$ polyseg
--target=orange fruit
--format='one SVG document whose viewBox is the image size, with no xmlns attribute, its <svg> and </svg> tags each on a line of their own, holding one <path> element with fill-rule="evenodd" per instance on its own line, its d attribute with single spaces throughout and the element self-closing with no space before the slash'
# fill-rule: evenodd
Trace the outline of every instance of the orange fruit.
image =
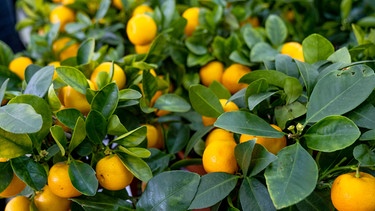
<svg viewBox="0 0 375 211">
<path fill-rule="evenodd" d="M 116 84 L 119 90 L 124 88 L 126 83 L 126 76 L 124 70 L 118 65 L 114 63 L 113 66 L 113 73 L 112 82 L 113 80 Z M 94 84 L 95 89 L 98 89 L 97 79 L 99 75 L 100 72 L 105 72 L 109 74 L 112 66 L 112 62 L 103 62 L 95 68 L 90 77 L 90 79 Z"/>
<path fill-rule="evenodd" d="M 236 159 L 234 154 L 234 150 L 236 146 L 236 142 L 224 141 L 217 141 L 219 142 L 215 142 L 208 144 L 203 153 L 202 160 L 203 166 L 205 170 L 207 173 L 216 172 L 225 172 L 230 174 L 234 174 L 237 170 L 238 169 Z"/>
<path fill-rule="evenodd" d="M 0 162 L 6 162 L 10 159 L 7 158 L 4 158 L 0 157 Z"/>
<path fill-rule="evenodd" d="M 14 174 L 13 173 L 13 177 L 10 183 L 0 194 L 0 199 L 1 197 L 8 198 L 14 196 L 22 192 L 22 191 L 26 186 L 26 184 L 21 180 Z"/>
<path fill-rule="evenodd" d="M 61 66 L 60 62 L 58 61 L 55 61 L 51 62 L 47 65 L 52 66 L 56 69 L 56 68 Z M 54 71 L 54 74 L 52 79 L 54 80 L 55 79 L 59 76 L 58 75 L 56 71 Z"/>
<path fill-rule="evenodd" d="M 25 196 L 17 196 L 13 198 L 7 203 L 5 208 L 4 211 L 29 211 L 30 209 L 30 199 Z"/>
<path fill-rule="evenodd" d="M 138 6 L 133 10 L 132 15 L 133 16 L 141 14 L 150 13 L 154 12 L 153 11 L 153 9 L 151 7 L 146 4 L 142 4 Z"/>
<path fill-rule="evenodd" d="M 126 28 L 126 32 L 129 39 L 132 44 L 137 45 L 146 45 L 152 42 L 156 36 L 157 34 L 157 26 L 153 18 L 148 15 L 144 14 L 140 14 L 130 18 L 127 24 Z"/>
<path fill-rule="evenodd" d="M 215 128 L 211 131 L 210 131 L 205 140 L 205 145 L 207 146 L 212 143 L 220 141 L 224 141 L 235 142 L 235 140 L 232 132 L 219 128 Z"/>
<path fill-rule="evenodd" d="M 216 80 L 216 81 L 221 83 L 221 79 L 224 71 L 224 64 L 218 61 L 212 61 L 208 63 L 200 68 L 199 74 L 201 82 L 203 85 L 208 86 L 214 81 Z"/>
<path fill-rule="evenodd" d="M 343 174 L 337 177 L 334 181 L 331 188 L 331 199 L 334 206 L 338 211 L 371 211 L 375 210 L 375 202 L 374 198 L 375 194 L 375 177 L 370 174 L 363 172 L 359 172 L 359 175 L 356 175 L 356 172 L 352 172 Z"/>
<path fill-rule="evenodd" d="M 222 77 L 222 82 L 223 86 L 227 88 L 232 94 L 235 93 L 240 90 L 247 87 L 248 86 L 247 84 L 239 83 L 240 78 L 251 71 L 252 70 L 248 67 L 240 64 L 232 64 L 227 68 L 225 69 L 223 74 Z"/>
<path fill-rule="evenodd" d="M 62 61 L 71 57 L 73 57 L 77 56 L 78 50 L 80 46 L 79 44 L 70 38 L 68 37 L 64 37 L 57 39 L 52 45 L 52 49 L 57 58 L 61 61 Z"/>
<path fill-rule="evenodd" d="M 51 167 L 48 176 L 48 185 L 52 193 L 62 198 L 67 198 L 76 197 L 82 195 L 73 185 L 70 178 L 68 170 L 69 170 L 69 164 L 68 164 L 64 162 L 58 162 Z"/>
<path fill-rule="evenodd" d="M 72 4 L 76 1 L 74 0 L 63 0 L 60 2 L 64 5 Z"/>
<path fill-rule="evenodd" d="M 71 201 L 67 198 L 62 198 L 54 194 L 50 189 L 48 185 L 46 185 L 43 189 L 43 190 L 37 192 L 34 198 L 34 202 L 39 211 L 69 211 L 70 209 Z"/>
<path fill-rule="evenodd" d="M 164 143 L 163 138 L 164 140 L 163 135 L 161 129 L 161 128 L 154 125 L 149 124 L 145 124 L 147 128 L 147 147 L 150 148 L 156 148 L 160 149 L 163 148 Z"/>
<path fill-rule="evenodd" d="M 119 190 L 123 189 L 129 185 L 132 181 L 134 177 L 134 176 L 125 166 L 117 155 L 108 155 L 99 160 L 96 166 L 96 176 L 100 185 L 104 188 L 108 190 Z"/>
<path fill-rule="evenodd" d="M 284 136 L 280 138 L 272 138 L 260 136 L 255 136 L 247 134 L 241 134 L 239 141 L 242 143 L 250 140 L 255 139 L 256 143 L 260 144 L 265 147 L 268 151 L 274 154 L 277 154 L 280 150 L 286 146 L 286 137 Z M 281 132 L 282 131 L 281 128 L 276 125 L 272 124 L 271 125 L 272 127 L 277 130 Z"/>
<path fill-rule="evenodd" d="M 135 50 L 136 53 L 139 54 L 144 54 L 148 53 L 149 50 L 151 46 L 151 43 L 144 45 L 136 45 L 134 46 Z"/>
<path fill-rule="evenodd" d="M 187 24 L 184 29 L 184 32 L 186 36 L 191 36 L 195 30 L 196 28 L 199 24 L 199 10 L 201 10 L 197 7 L 193 7 L 186 9 L 181 16 L 187 20 Z"/>
<path fill-rule="evenodd" d="M 71 22 L 74 22 L 75 20 L 75 14 L 73 10 L 65 6 L 61 5 L 60 5 L 56 7 L 50 12 L 49 19 L 52 24 L 55 24 L 60 23 L 59 30 L 61 31 L 65 31 L 65 25 Z"/>
<path fill-rule="evenodd" d="M 68 85 L 62 88 L 61 89 L 59 93 L 59 97 L 62 105 L 66 108 L 74 108 L 78 110 L 83 114 L 88 114 L 91 108 L 91 106 L 87 99 L 85 95 L 77 91 L 72 87 Z M 95 88 L 93 83 L 89 80 L 87 80 L 90 88 L 93 89 Z"/>
<path fill-rule="evenodd" d="M 123 0 L 112 0 L 112 2 L 113 6 L 120 10 L 123 8 L 122 1 Z"/>
<path fill-rule="evenodd" d="M 27 67 L 31 64 L 33 64 L 32 60 L 30 58 L 23 56 L 15 58 L 9 63 L 8 68 L 14 73 L 22 80 L 24 80 L 25 76 L 25 71 Z"/>
<path fill-rule="evenodd" d="M 302 46 L 300 43 L 296 42 L 286 42 L 288 43 L 284 43 L 281 48 L 280 53 L 283 54 L 287 55 L 291 57 L 300 61 L 304 62 L 304 58 Z"/>
<path fill-rule="evenodd" d="M 229 101 L 226 99 L 219 99 L 220 102 L 223 108 L 224 112 L 227 112 L 239 110 L 238 106 L 232 101 L 227 102 Z M 217 118 L 212 117 L 202 116 L 202 121 L 204 126 L 206 126 L 213 125 Z"/>
</svg>

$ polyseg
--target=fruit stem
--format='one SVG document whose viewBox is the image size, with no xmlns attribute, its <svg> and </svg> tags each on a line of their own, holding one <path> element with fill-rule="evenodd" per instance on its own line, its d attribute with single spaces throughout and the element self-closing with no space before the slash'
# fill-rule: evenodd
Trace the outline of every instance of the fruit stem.
<svg viewBox="0 0 375 211">
<path fill-rule="evenodd" d="M 360 167 L 358 163 L 358 167 L 356 169 L 355 177 L 358 178 L 360 178 L 361 177 L 359 169 Z"/>
</svg>

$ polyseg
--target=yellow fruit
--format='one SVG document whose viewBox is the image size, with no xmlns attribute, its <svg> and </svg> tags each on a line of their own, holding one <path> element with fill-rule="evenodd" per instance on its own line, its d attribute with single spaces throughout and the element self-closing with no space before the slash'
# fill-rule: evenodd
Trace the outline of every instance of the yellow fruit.
<svg viewBox="0 0 375 211">
<path fill-rule="evenodd" d="M 4 211 L 29 211 L 30 209 L 30 200 L 25 196 L 17 196 L 13 198 L 7 203 L 7 204 Z"/>
<path fill-rule="evenodd" d="M 56 68 L 61 66 L 60 62 L 58 61 L 55 61 L 51 62 L 47 65 L 52 66 L 56 69 Z M 54 71 L 54 74 L 52 79 L 54 80 L 55 79 L 59 76 L 58 75 L 56 71 Z"/>
<path fill-rule="evenodd" d="M 240 64 L 233 64 L 226 68 L 222 76 L 222 83 L 232 94 L 235 93 L 240 90 L 247 87 L 248 86 L 247 84 L 239 83 L 240 78 L 251 71 L 252 70 L 248 67 Z"/>
<path fill-rule="evenodd" d="M 231 101 L 228 102 L 227 99 L 219 99 L 220 102 L 223 108 L 224 112 L 227 112 L 239 110 L 238 106 L 233 102 Z M 204 126 L 206 126 L 213 125 L 217 118 L 212 117 L 202 116 L 202 121 Z"/>
<path fill-rule="evenodd" d="M 132 181 L 134 177 L 134 176 L 125 166 L 117 155 L 109 155 L 99 160 L 96 166 L 96 176 L 98 180 L 100 185 L 104 188 L 108 190 L 121 190 L 128 186 Z"/>
<path fill-rule="evenodd" d="M 126 32 L 129 39 L 132 44 L 137 45 L 146 45 L 151 43 L 156 36 L 157 34 L 157 26 L 153 18 L 148 15 L 144 14 L 140 14 L 132 17 L 129 20 L 126 27 Z"/>
<path fill-rule="evenodd" d="M 8 198 L 14 196 L 20 193 L 26 186 L 27 185 L 14 174 L 12 179 L 10 183 L 6 188 L 6 189 L 1 192 L 0 195 L 0 199 L 1 197 Z"/>
<path fill-rule="evenodd" d="M 14 73 L 22 80 L 24 80 L 25 76 L 25 71 L 28 66 L 33 63 L 31 59 L 27 57 L 22 56 L 14 59 L 10 62 L 8 68 Z"/>
<path fill-rule="evenodd" d="M 126 83 L 126 76 L 124 70 L 118 65 L 114 63 L 113 66 L 113 73 L 112 82 L 113 80 L 116 84 L 119 90 L 124 88 Z M 97 90 L 99 88 L 97 83 L 97 79 L 99 75 L 100 72 L 105 72 L 109 74 L 112 66 L 112 62 L 104 62 L 95 68 L 90 77 L 90 79 L 94 84 L 94 86 Z"/>
<path fill-rule="evenodd" d="M 50 12 L 49 19 L 52 24 L 55 24 L 60 23 L 59 30 L 61 31 L 65 31 L 65 25 L 71 22 L 74 22 L 75 20 L 75 14 L 73 10 L 65 6 L 61 5 L 56 7 Z"/>
<path fill-rule="evenodd" d="M 199 24 L 199 10 L 201 10 L 197 7 L 193 7 L 186 9 L 181 16 L 187 20 L 187 24 L 184 29 L 184 32 L 186 36 L 191 36 L 195 30 L 196 28 Z"/>
<path fill-rule="evenodd" d="M 87 114 L 90 110 L 91 106 L 87 99 L 85 95 L 77 91 L 72 87 L 68 85 L 62 88 L 59 94 L 59 97 L 62 104 L 65 108 L 74 108 L 78 110 L 83 114 Z M 95 88 L 93 83 L 89 80 L 87 80 L 90 88 L 93 89 Z"/>
<path fill-rule="evenodd" d="M 64 162 L 58 162 L 51 167 L 48 176 L 48 185 L 52 193 L 62 198 L 67 198 L 76 197 L 82 195 L 73 185 L 69 176 L 68 170 L 70 165 Z"/>
<path fill-rule="evenodd" d="M 201 82 L 203 85 L 208 86 L 214 81 L 216 80 L 216 81 L 221 83 L 221 79 L 224 71 L 224 64 L 218 61 L 212 61 L 200 68 L 199 74 Z"/>
<path fill-rule="evenodd" d="M 64 37 L 55 41 L 52 45 L 52 49 L 57 58 L 61 61 L 62 61 L 68 58 L 77 56 L 77 53 L 80 45 L 69 37 Z"/>
<path fill-rule="evenodd" d="M 363 172 L 359 172 L 359 177 L 356 176 L 356 171 L 351 173 L 346 173 L 339 176 L 335 179 L 332 185 L 331 192 L 331 199 L 334 206 L 338 211 L 375 211 L 375 202 L 374 198 L 375 194 L 375 177 L 370 174 Z"/>
<path fill-rule="evenodd" d="M 238 169 L 236 159 L 234 154 L 234 150 L 236 146 L 236 142 L 219 141 L 218 142 L 214 142 L 208 145 L 205 149 L 203 153 L 202 160 L 203 166 L 205 170 L 207 173 L 216 172 L 225 172 L 230 174 L 234 174 L 237 170 Z"/>
<path fill-rule="evenodd" d="M 6 162 L 10 159 L 7 158 L 4 158 L 0 157 L 0 162 Z"/>
<path fill-rule="evenodd" d="M 133 10 L 132 16 L 139 15 L 139 14 L 152 13 L 153 11 L 153 9 L 149 6 L 145 4 L 142 4 L 138 6 Z"/>
<path fill-rule="evenodd" d="M 134 46 L 135 50 L 136 53 L 139 54 L 143 54 L 148 53 L 149 50 L 151 46 L 151 43 L 144 45 L 136 45 Z"/>
<path fill-rule="evenodd" d="M 74 0 L 63 0 L 60 2 L 64 5 L 72 4 L 76 1 Z"/>
<path fill-rule="evenodd" d="M 163 139 L 163 135 L 160 127 L 155 126 L 150 124 L 146 124 L 147 130 L 147 147 L 150 148 L 156 148 L 160 149 L 163 148 L 164 143 Z"/>
<path fill-rule="evenodd" d="M 112 2 L 113 6 L 120 10 L 123 8 L 122 1 L 123 0 L 112 0 Z"/>
<path fill-rule="evenodd" d="M 67 198 L 62 198 L 54 194 L 50 189 L 48 185 L 46 185 L 43 189 L 42 191 L 37 192 L 34 198 L 34 202 L 39 211 L 69 211 L 70 209 L 71 201 Z"/>
<path fill-rule="evenodd" d="M 211 131 L 210 131 L 205 140 L 205 145 L 207 146 L 212 143 L 220 141 L 224 141 L 235 142 L 235 140 L 232 132 L 220 128 L 216 128 Z"/>
<path fill-rule="evenodd" d="M 304 58 L 302 46 L 300 43 L 296 42 L 288 42 L 283 44 L 280 53 L 283 54 L 287 55 L 289 56 L 300 61 L 304 62 Z"/>
<path fill-rule="evenodd" d="M 260 144 L 265 147 L 268 151 L 274 154 L 277 154 L 280 150 L 286 146 L 286 137 L 284 136 L 280 138 L 272 138 L 259 136 L 255 136 L 246 134 L 241 134 L 239 141 L 242 143 L 251 140 L 255 139 L 256 143 Z M 281 128 L 276 125 L 272 124 L 271 125 L 272 127 L 277 130 L 281 132 L 282 131 Z"/>
</svg>

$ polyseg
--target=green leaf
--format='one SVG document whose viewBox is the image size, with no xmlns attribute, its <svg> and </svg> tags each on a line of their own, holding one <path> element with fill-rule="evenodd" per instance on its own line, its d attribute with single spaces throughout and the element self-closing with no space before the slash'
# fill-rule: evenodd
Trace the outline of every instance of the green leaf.
<svg viewBox="0 0 375 211">
<path fill-rule="evenodd" d="M 321 35 L 317 34 L 312 34 L 305 38 L 302 43 L 304 58 L 305 58 L 305 62 L 310 63 L 314 63 L 319 61 L 326 60 L 330 55 L 334 53 L 334 47 L 331 42 Z"/>
<path fill-rule="evenodd" d="M 261 33 L 254 28 L 249 25 L 245 25 L 241 30 L 243 38 L 245 42 L 249 49 L 253 48 L 253 46 L 257 43 L 263 42 L 265 41 L 264 38 Z"/>
<path fill-rule="evenodd" d="M 71 152 L 86 138 L 86 134 L 85 121 L 83 118 L 79 117 L 77 120 L 76 124 L 74 128 L 73 132 L 69 145 L 69 151 Z"/>
<path fill-rule="evenodd" d="M 59 121 L 66 126 L 72 129 L 74 128 L 76 123 L 78 119 L 79 118 L 83 118 L 83 116 L 81 112 L 77 110 L 72 108 L 67 108 L 69 109 L 58 110 L 60 111 L 56 112 L 56 117 L 58 120 Z"/>
<path fill-rule="evenodd" d="M 87 137 L 95 144 L 101 144 L 106 135 L 107 131 L 107 125 L 106 118 L 99 112 L 95 110 L 91 110 L 87 116 L 86 121 L 86 129 Z"/>
<path fill-rule="evenodd" d="M 123 89 L 119 91 L 119 101 L 127 100 L 131 100 L 140 99 L 142 96 L 143 95 L 139 92 L 135 90 L 131 89 Z"/>
<path fill-rule="evenodd" d="M 229 99 L 231 96 L 231 94 L 228 89 L 219 82 L 215 80 L 209 85 L 209 89 L 211 89 L 219 99 Z"/>
<path fill-rule="evenodd" d="M 0 128 L 0 147 L 1 145 L 0 152 L 0 157 L 7 158 L 9 159 L 18 157 L 31 152 L 32 148 L 32 142 L 30 138 L 27 134 L 16 134 L 8 132 Z"/>
<path fill-rule="evenodd" d="M 190 87 L 189 92 L 189 98 L 192 106 L 194 110 L 198 112 L 199 114 L 210 117 L 218 117 L 221 113 L 225 112 L 224 111 L 220 103 L 219 98 L 215 95 L 213 91 L 206 87 L 202 85 L 194 85 Z"/>
<path fill-rule="evenodd" d="M 356 146 L 353 151 L 354 158 L 359 162 L 361 166 L 374 166 L 375 164 L 375 152 L 371 150 L 368 146 L 364 144 L 359 144 L 361 145 Z"/>
<path fill-rule="evenodd" d="M 306 112 L 307 110 L 305 105 L 297 101 L 287 105 L 279 106 L 275 107 L 274 113 L 275 111 L 275 116 L 277 124 L 280 128 L 284 129 L 287 123 L 287 122 L 302 116 L 302 115 L 306 114 Z"/>
<path fill-rule="evenodd" d="M 95 175 L 95 170 L 89 165 L 83 162 L 79 162 L 74 160 L 69 164 L 69 168 L 68 170 L 70 179 L 74 187 L 80 192 L 85 195 L 89 196 L 93 196 L 95 195 L 99 185 L 97 179 Z"/>
<path fill-rule="evenodd" d="M 119 149 L 123 152 L 129 155 L 140 158 L 147 158 L 151 156 L 151 152 L 147 149 L 140 147 L 131 147 L 127 148 L 120 146 Z"/>
<path fill-rule="evenodd" d="M 63 81 L 77 91 L 83 94 L 86 94 L 86 90 L 89 86 L 87 80 L 85 76 L 82 72 L 77 69 L 73 67 L 67 66 L 61 66 L 56 68 L 55 68 L 58 75 Z"/>
<path fill-rule="evenodd" d="M 311 126 L 306 132 L 303 136 L 306 141 L 307 146 L 312 149 L 325 152 L 331 152 L 343 149 L 351 145 L 359 138 L 361 133 L 355 123 L 346 117 L 340 116 L 328 116 Z"/>
<path fill-rule="evenodd" d="M 67 143 L 67 140 L 64 131 L 62 127 L 57 125 L 55 125 L 51 127 L 50 130 L 52 136 L 58 146 L 62 156 L 66 155 L 65 154 L 65 147 Z"/>
<path fill-rule="evenodd" d="M 154 107 L 163 110 L 165 110 L 173 112 L 185 112 L 189 111 L 191 107 L 189 103 L 183 98 L 179 96 L 176 94 L 162 94 L 156 101 Z"/>
<path fill-rule="evenodd" d="M 55 85 L 51 84 L 48 90 L 47 97 L 46 99 L 52 111 L 56 111 L 60 110 L 62 104 L 61 103 L 58 96 L 55 91 L 54 86 Z"/>
<path fill-rule="evenodd" d="M 143 125 L 118 137 L 115 140 L 114 138 L 114 142 L 119 144 L 125 147 L 133 147 L 137 146 L 143 142 L 146 138 L 147 132 L 147 127 L 144 125 Z"/>
<path fill-rule="evenodd" d="M 112 115 L 116 108 L 119 100 L 119 96 L 118 92 L 119 92 L 117 85 L 113 82 L 114 83 L 110 83 L 100 90 L 94 97 L 91 104 L 91 109 L 97 111 L 101 113 L 105 119 L 107 119 Z"/>
<path fill-rule="evenodd" d="M 368 103 L 364 103 L 362 104 L 353 110 L 346 114 L 346 116 L 350 119 L 359 127 L 370 129 L 375 129 L 375 108 L 372 104 Z"/>
<path fill-rule="evenodd" d="M 314 190 L 310 195 L 295 205 L 300 210 L 314 210 L 318 211 L 323 210 L 333 210 L 331 200 L 328 194 L 323 193 L 319 193 L 323 191 L 318 190 Z M 325 196 L 328 195 L 328 197 Z"/>
<path fill-rule="evenodd" d="M 344 48 L 341 48 L 336 51 L 327 58 L 327 60 L 332 62 L 341 63 L 347 65 L 351 63 L 351 56 L 349 51 L 347 47 L 342 47 Z"/>
<path fill-rule="evenodd" d="M 219 202 L 229 195 L 231 191 L 235 188 L 239 177 L 237 176 L 221 172 L 212 173 L 208 174 L 202 176 L 198 187 L 197 192 L 193 200 L 190 205 L 189 209 L 196 209 L 210 207 Z"/>
<path fill-rule="evenodd" d="M 363 132 L 359 139 L 359 140 L 364 141 L 370 141 L 375 140 L 375 129 L 370 129 L 372 130 L 369 130 L 365 132 Z"/>
<path fill-rule="evenodd" d="M 147 182 L 149 181 L 152 177 L 153 176 L 150 168 L 145 161 L 138 157 L 135 157 L 122 152 L 117 152 L 116 154 L 119 156 L 123 163 L 130 172 L 137 178 L 142 181 Z"/>
<path fill-rule="evenodd" d="M 26 87 L 24 94 L 30 94 L 35 95 L 39 97 L 44 97 L 44 96 L 47 92 L 52 82 L 52 77 L 54 73 L 54 68 L 51 66 L 47 66 L 43 68 L 42 68 L 35 73 L 31 78 Z"/>
<path fill-rule="evenodd" d="M 95 46 L 95 39 L 93 38 L 89 38 L 82 42 L 82 43 L 78 49 L 77 56 L 77 61 L 78 65 L 87 64 L 91 62 L 93 58 L 94 54 Z M 102 1 L 101 5 L 105 3 L 102 3 L 107 1 Z M 61 75 L 58 72 L 59 76 Z"/>
<path fill-rule="evenodd" d="M 12 50 L 7 44 L 2 41 L 0 41 L 0 65 L 7 66 L 8 66 L 11 61 L 14 57 L 14 54 Z"/>
<path fill-rule="evenodd" d="M 127 132 L 128 132 L 124 125 L 121 122 L 118 116 L 117 115 L 113 115 L 109 118 L 107 128 L 108 134 L 119 136 Z"/>
<path fill-rule="evenodd" d="M 5 91 L 6 91 L 9 80 L 9 79 L 10 78 L 6 79 L 5 80 L 2 84 L 0 88 L 0 102 L 4 102 L 3 101 L 5 95 Z"/>
<path fill-rule="evenodd" d="M 276 130 L 270 126 L 270 124 L 256 115 L 248 112 L 242 111 L 235 111 L 231 112 L 226 112 L 219 116 L 213 126 L 218 127 L 237 133 L 242 134 L 249 134 L 257 136 L 261 136 L 279 138 L 285 134 Z"/>
<path fill-rule="evenodd" d="M 265 210 L 269 211 L 276 210 L 271 199 L 267 189 L 265 185 L 260 182 L 260 181 L 253 177 L 245 177 L 242 183 L 241 184 L 239 191 L 239 195 L 241 206 L 243 210 Z"/>
<path fill-rule="evenodd" d="M 310 96 L 318 79 L 319 73 L 316 68 L 312 65 L 304 62 L 301 62 L 297 60 L 295 60 L 295 61 L 297 65 L 298 71 L 300 75 L 304 85 L 306 88 L 307 95 Z"/>
<path fill-rule="evenodd" d="M 300 74 L 298 71 L 296 63 L 299 60 L 293 60 L 290 56 L 282 54 L 278 54 L 275 59 L 275 67 L 277 71 L 282 72 L 287 75 L 292 77 L 299 78 Z"/>
<path fill-rule="evenodd" d="M 190 137 L 190 127 L 187 125 L 180 122 L 175 122 L 177 123 L 173 123 L 169 124 L 169 127 L 167 133 L 165 144 L 167 148 L 169 153 L 174 154 L 175 154 L 182 150 L 186 145 Z"/>
<path fill-rule="evenodd" d="M 185 151 L 185 155 L 188 155 L 197 143 L 201 140 L 203 136 L 209 132 L 209 131 L 213 129 L 213 126 L 205 126 L 207 127 L 202 127 L 197 130 L 190 138 L 190 139 L 187 144 Z"/>
<path fill-rule="evenodd" d="M 83 209 L 86 210 L 95 211 L 106 210 L 113 210 L 130 211 L 134 211 L 133 204 L 127 199 L 122 198 L 124 197 L 117 197 L 110 194 L 102 193 L 103 192 L 99 192 L 95 194 L 97 195 L 91 196 L 84 196 L 76 197 L 69 199 L 76 203 L 85 208 Z"/>
<path fill-rule="evenodd" d="M 375 87 L 375 78 L 374 71 L 368 67 L 364 66 L 353 66 L 341 71 L 333 71 L 327 74 L 317 82 L 313 91 L 311 94 L 309 102 L 307 106 L 306 122 L 316 122 L 329 115 L 338 115 L 343 114 L 353 109 L 363 102 L 371 93 Z M 324 95 L 320 93 L 325 93 Z"/>
<path fill-rule="evenodd" d="M 0 193 L 4 191 L 8 186 L 11 182 L 13 178 L 14 174 L 10 164 L 10 162 L 0 162 L 0 172 L 3 172 L 0 175 Z"/>
<path fill-rule="evenodd" d="M 99 21 L 101 19 L 105 16 L 108 10 L 111 5 L 111 1 L 109 0 L 102 0 L 100 3 L 99 7 L 95 15 L 95 19 Z"/>
<path fill-rule="evenodd" d="M 42 165 L 36 162 L 31 158 L 24 156 L 16 158 L 12 159 L 11 160 L 11 165 L 14 172 L 18 177 L 34 190 L 41 190 L 47 183 L 47 173 Z"/>
<path fill-rule="evenodd" d="M 265 24 L 265 28 L 267 36 L 270 40 L 273 45 L 274 46 L 278 46 L 282 44 L 285 40 L 288 34 L 287 28 L 285 24 L 281 18 L 279 16 L 270 14 L 266 20 Z"/>
<path fill-rule="evenodd" d="M 279 92 L 276 91 L 274 92 L 267 92 L 259 93 L 251 95 L 247 98 L 247 103 L 250 111 L 251 110 L 255 110 L 253 109 L 263 101 L 269 98 L 273 95 Z"/>
<path fill-rule="evenodd" d="M 183 171 L 170 171 L 166 172 L 162 172 L 151 179 L 148 183 L 144 193 L 142 195 L 137 204 L 137 210 L 145 210 L 149 211 L 154 210 L 167 210 L 184 211 L 188 209 L 197 191 L 198 186 L 200 181 L 199 175 L 194 173 Z"/>
<path fill-rule="evenodd" d="M 34 108 L 31 105 L 23 103 L 12 103 L 4 106 L 0 107 L 0 128 L 9 132 L 17 134 L 29 133 L 33 133 L 38 132 L 42 128 L 43 120 L 41 115 L 35 112 Z"/>
<path fill-rule="evenodd" d="M 274 60 L 277 54 L 278 55 L 280 53 L 267 43 L 265 42 L 259 42 L 254 45 L 250 53 L 250 60 L 253 62 L 260 62 Z"/>
</svg>

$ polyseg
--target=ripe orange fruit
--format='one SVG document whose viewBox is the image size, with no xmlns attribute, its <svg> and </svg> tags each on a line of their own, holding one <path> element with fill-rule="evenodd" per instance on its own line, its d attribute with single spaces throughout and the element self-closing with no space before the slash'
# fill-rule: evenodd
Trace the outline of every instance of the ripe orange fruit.
<svg viewBox="0 0 375 211">
<path fill-rule="evenodd" d="M 43 189 L 42 191 L 37 192 L 34 198 L 34 202 L 39 211 L 53 211 L 51 210 L 58 211 L 69 211 L 70 209 L 71 201 L 67 198 L 62 198 L 54 194 L 53 193 L 50 189 L 48 185 L 46 185 Z"/>
<path fill-rule="evenodd" d="M 359 175 L 357 177 L 356 172 L 352 172 L 343 174 L 337 177 L 334 181 L 331 188 L 331 199 L 334 206 L 337 210 L 342 211 L 366 211 L 375 210 L 375 202 L 374 198 L 375 192 L 375 177 L 370 174 L 363 172 L 359 172 Z"/>
<path fill-rule="evenodd" d="M 211 131 L 210 131 L 205 140 L 205 145 L 207 146 L 212 143 L 220 141 L 224 141 L 235 142 L 235 140 L 232 132 L 219 128 L 215 128 Z"/>
<path fill-rule="evenodd" d="M 62 88 L 61 89 L 59 93 L 59 98 L 61 102 L 62 105 L 66 108 L 74 108 L 78 110 L 83 114 L 87 114 L 90 110 L 91 106 L 87 99 L 85 95 L 77 91 L 72 87 L 68 85 Z M 90 88 L 93 89 L 95 88 L 93 83 L 89 80 L 87 80 Z"/>
<path fill-rule="evenodd" d="M 148 52 L 151 46 L 151 43 L 144 45 L 136 45 L 134 46 L 135 50 L 136 53 L 139 54 L 144 54 Z"/>
<path fill-rule="evenodd" d="M 212 61 L 208 63 L 200 68 L 199 74 L 201 82 L 203 85 L 208 86 L 215 80 L 221 83 L 221 79 L 224 71 L 224 64 L 218 61 Z"/>
<path fill-rule="evenodd" d="M 4 158 L 0 157 L 0 162 L 6 162 L 10 159 L 7 158 Z"/>
<path fill-rule="evenodd" d="M 163 134 L 162 133 L 161 128 L 154 125 L 149 124 L 145 124 L 147 128 L 147 147 L 150 148 L 157 148 L 159 149 L 163 148 L 164 142 Z"/>
<path fill-rule="evenodd" d="M 108 155 L 99 160 L 96 166 L 96 176 L 100 185 L 104 188 L 108 190 L 119 190 L 123 189 L 129 185 L 132 181 L 134 177 L 134 176 L 125 166 L 117 155 Z"/>
<path fill-rule="evenodd" d="M 186 9 L 181 16 L 187 20 L 187 24 L 184 29 L 184 32 L 186 36 L 191 36 L 195 30 L 196 28 L 199 24 L 199 10 L 201 10 L 197 7 L 193 7 Z"/>
<path fill-rule="evenodd" d="M 32 60 L 30 58 L 23 56 L 15 58 L 9 63 L 8 68 L 14 73 L 22 80 L 24 80 L 25 76 L 25 71 L 27 67 L 31 64 L 33 64 Z"/>
<path fill-rule="evenodd" d="M 304 62 L 304 58 L 302 46 L 300 43 L 296 42 L 287 42 L 282 45 L 280 53 L 283 54 L 288 55 L 293 58 L 298 60 Z"/>
<path fill-rule="evenodd" d="M 126 32 L 129 39 L 132 44 L 137 45 L 146 45 L 152 42 L 156 36 L 157 34 L 157 26 L 153 18 L 148 15 L 144 14 L 140 14 L 130 18 L 127 24 L 126 28 Z"/>
<path fill-rule="evenodd" d="M 26 186 L 27 185 L 14 174 L 12 179 L 10 183 L 6 188 L 6 189 L 1 192 L 0 195 L 0 199 L 1 197 L 8 198 L 14 196 L 20 193 Z"/>
<path fill-rule="evenodd" d="M 226 99 L 219 99 L 220 102 L 223 108 L 224 112 L 227 112 L 239 110 L 238 106 L 232 101 L 227 102 L 229 101 Z M 213 125 L 217 118 L 212 117 L 202 116 L 202 121 L 204 126 L 206 126 Z"/>
<path fill-rule="evenodd" d="M 133 16 L 141 14 L 150 13 L 154 12 L 153 11 L 153 9 L 151 7 L 146 4 L 142 4 L 138 6 L 133 10 L 132 15 Z"/>
<path fill-rule="evenodd" d="M 60 5 L 56 7 L 50 12 L 49 19 L 52 24 L 55 24 L 60 23 L 59 30 L 61 31 L 65 31 L 65 25 L 71 22 L 74 22 L 75 20 L 75 14 L 73 10 L 65 6 L 61 5 Z"/>
<path fill-rule="evenodd" d="M 120 10 L 123 8 L 122 1 L 123 0 L 112 0 L 112 2 L 113 6 Z"/>
<path fill-rule="evenodd" d="M 68 170 L 70 165 L 64 162 L 58 162 L 51 167 L 48 176 L 48 185 L 52 193 L 62 198 L 67 198 L 76 197 L 82 195 L 73 185 L 69 176 Z"/>
<path fill-rule="evenodd" d="M 124 70 L 118 65 L 114 63 L 113 66 L 113 73 L 112 82 L 113 80 L 116 84 L 119 90 L 124 88 L 126 83 L 126 76 Z M 105 72 L 109 74 L 112 66 L 112 62 L 103 62 L 95 68 L 90 77 L 90 79 L 94 84 L 95 89 L 98 89 L 97 79 L 99 75 L 100 72 Z"/>
<path fill-rule="evenodd" d="M 236 146 L 236 142 L 224 141 L 217 141 L 219 142 L 215 142 L 208 144 L 203 153 L 202 160 L 203 166 L 205 170 L 207 173 L 216 172 L 225 172 L 230 174 L 234 174 L 237 170 L 238 169 L 236 159 L 234 154 L 234 150 Z"/>
<path fill-rule="evenodd" d="M 57 39 L 52 45 L 52 49 L 56 57 L 61 61 L 62 61 L 71 57 L 73 57 L 77 56 L 77 53 L 80 45 L 69 37 L 62 37 L 64 38 Z"/>
<path fill-rule="evenodd" d="M 286 137 L 284 136 L 280 138 L 272 138 L 260 136 L 256 136 L 245 134 L 241 134 L 239 141 L 242 143 L 250 140 L 255 139 L 256 143 L 260 144 L 265 147 L 268 151 L 274 154 L 277 154 L 280 150 L 286 146 Z M 276 125 L 272 124 L 270 125 L 275 129 L 279 131 L 282 131 L 281 128 Z"/>
<path fill-rule="evenodd" d="M 222 76 L 222 83 L 232 94 L 235 93 L 240 90 L 247 87 L 248 86 L 247 84 L 239 83 L 240 78 L 251 71 L 252 70 L 248 67 L 240 64 L 233 64 L 226 68 Z"/>
<path fill-rule="evenodd" d="M 12 198 L 7 204 L 4 210 L 5 211 L 29 211 L 30 209 L 30 199 L 25 196 L 17 196 L 13 198 Z"/>
</svg>

